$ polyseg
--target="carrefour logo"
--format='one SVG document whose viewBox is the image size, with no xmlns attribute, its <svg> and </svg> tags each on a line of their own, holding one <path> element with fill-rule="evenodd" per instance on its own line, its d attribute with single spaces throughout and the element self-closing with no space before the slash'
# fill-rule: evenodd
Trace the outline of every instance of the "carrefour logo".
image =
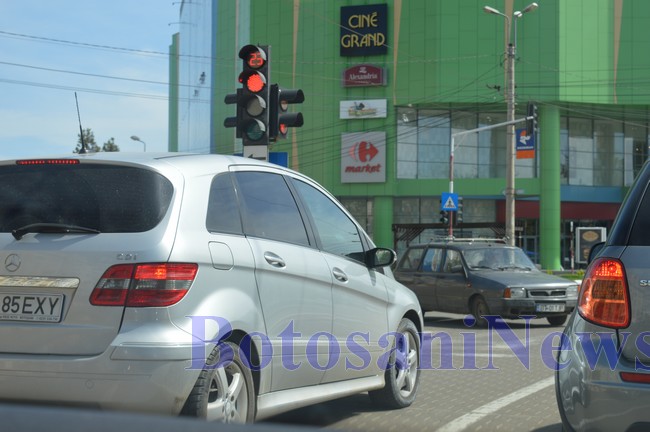
<svg viewBox="0 0 650 432">
<path fill-rule="evenodd" d="M 350 147 L 349 151 L 350 157 L 356 161 L 364 162 L 368 162 L 372 160 L 378 153 L 377 148 L 370 142 L 364 141 L 356 143 Z"/>
</svg>

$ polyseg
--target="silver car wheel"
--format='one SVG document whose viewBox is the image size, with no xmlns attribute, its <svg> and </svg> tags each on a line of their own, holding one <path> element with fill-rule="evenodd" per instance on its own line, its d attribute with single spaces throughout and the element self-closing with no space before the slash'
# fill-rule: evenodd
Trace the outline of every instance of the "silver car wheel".
<svg viewBox="0 0 650 432">
<path fill-rule="evenodd" d="M 416 342 L 413 335 L 409 332 L 404 332 L 396 349 L 400 352 L 404 364 L 398 364 L 396 382 L 400 393 L 403 397 L 407 397 L 415 390 L 418 371 L 417 369 L 418 365 L 418 355 L 416 347 Z"/>
<path fill-rule="evenodd" d="M 244 423 L 247 417 L 248 403 L 249 397 L 241 370 L 236 364 L 232 363 L 224 368 L 219 368 L 215 370 L 211 380 L 208 396 L 207 415 L 207 420 L 212 421 L 221 421 L 225 423 Z"/>
<path fill-rule="evenodd" d="M 369 391 L 369 395 L 373 403 L 380 407 L 392 409 L 410 406 L 415 399 L 419 382 L 419 333 L 413 322 L 404 317 L 397 328 L 395 343 L 385 374 L 385 386 L 379 390 Z"/>
<path fill-rule="evenodd" d="M 235 343 L 228 341 L 219 344 L 212 352 L 206 361 L 206 365 L 199 375 L 195 384 L 180 414 L 201 418 L 211 421 L 227 423 L 250 423 L 254 421 L 256 412 L 256 404 L 255 387 L 252 372 L 247 359 Z M 219 364 L 220 359 L 225 363 Z"/>
</svg>

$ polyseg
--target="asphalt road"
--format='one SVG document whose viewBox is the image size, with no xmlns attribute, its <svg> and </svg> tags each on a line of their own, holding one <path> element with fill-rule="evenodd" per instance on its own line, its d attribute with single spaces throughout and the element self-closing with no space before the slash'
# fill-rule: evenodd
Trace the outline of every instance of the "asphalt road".
<svg viewBox="0 0 650 432">
<path fill-rule="evenodd" d="M 546 320 L 506 321 L 507 327 L 487 329 L 468 327 L 460 315 L 428 313 L 425 318 L 425 338 L 429 339 L 423 355 L 420 386 L 416 402 L 409 408 L 398 410 L 378 410 L 372 406 L 366 393 L 297 410 L 269 419 L 264 423 L 318 426 L 325 429 L 349 431 L 394 431 L 404 432 L 428 430 L 446 432 L 469 431 L 520 431 L 561 432 L 559 415 L 555 400 L 552 364 L 558 340 L 553 334 L 561 332 L 562 327 L 551 327 Z"/>
</svg>

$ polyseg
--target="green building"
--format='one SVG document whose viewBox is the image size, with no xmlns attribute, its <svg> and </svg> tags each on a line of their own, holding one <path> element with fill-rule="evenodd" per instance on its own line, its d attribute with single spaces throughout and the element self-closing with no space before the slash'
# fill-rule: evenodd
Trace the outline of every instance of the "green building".
<svg viewBox="0 0 650 432">
<path fill-rule="evenodd" d="M 647 157 L 650 95 L 650 47 L 650 3 L 646 0 L 542 0 L 537 9 L 521 15 L 529 0 L 390 0 L 385 2 L 356 0 L 184 0 L 181 5 L 179 33 L 174 36 L 170 50 L 170 150 L 232 154 L 243 152 L 234 130 L 223 126 L 224 119 L 235 115 L 235 106 L 224 104 L 224 97 L 241 86 L 237 79 L 243 64 L 237 52 L 246 44 L 270 45 L 271 81 L 285 88 L 304 90 L 305 102 L 291 107 L 304 113 L 305 126 L 291 129 L 287 139 L 273 143 L 270 151 L 287 156 L 288 166 L 315 179 L 332 192 L 367 229 L 378 245 L 402 249 L 406 241 L 425 241 L 448 230 L 440 221 L 441 197 L 450 187 L 450 144 L 452 134 L 484 127 L 483 131 L 456 137 L 453 162 L 454 190 L 462 199 L 462 223 L 455 224 L 454 235 L 503 235 L 506 216 L 507 127 L 486 128 L 507 121 L 507 41 L 514 45 L 516 119 L 525 118 L 528 101 L 535 101 L 539 115 L 534 147 L 519 134 L 515 173 L 515 240 L 546 270 L 581 266 L 584 251 L 574 251 L 579 227 L 609 227 L 628 188 Z M 485 13 L 485 3 L 503 14 Z"/>
</svg>

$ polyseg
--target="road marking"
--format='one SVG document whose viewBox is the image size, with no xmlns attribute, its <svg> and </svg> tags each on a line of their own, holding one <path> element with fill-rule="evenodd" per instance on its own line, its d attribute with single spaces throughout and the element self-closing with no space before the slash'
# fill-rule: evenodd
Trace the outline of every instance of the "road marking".
<svg viewBox="0 0 650 432">
<path fill-rule="evenodd" d="M 441 432 L 458 432 L 464 430 L 473 424 L 479 421 L 485 417 L 501 409 L 510 404 L 530 395 L 546 388 L 554 384 L 554 375 L 536 383 L 509 394 L 482 406 L 448 423 L 436 431 Z"/>
</svg>

